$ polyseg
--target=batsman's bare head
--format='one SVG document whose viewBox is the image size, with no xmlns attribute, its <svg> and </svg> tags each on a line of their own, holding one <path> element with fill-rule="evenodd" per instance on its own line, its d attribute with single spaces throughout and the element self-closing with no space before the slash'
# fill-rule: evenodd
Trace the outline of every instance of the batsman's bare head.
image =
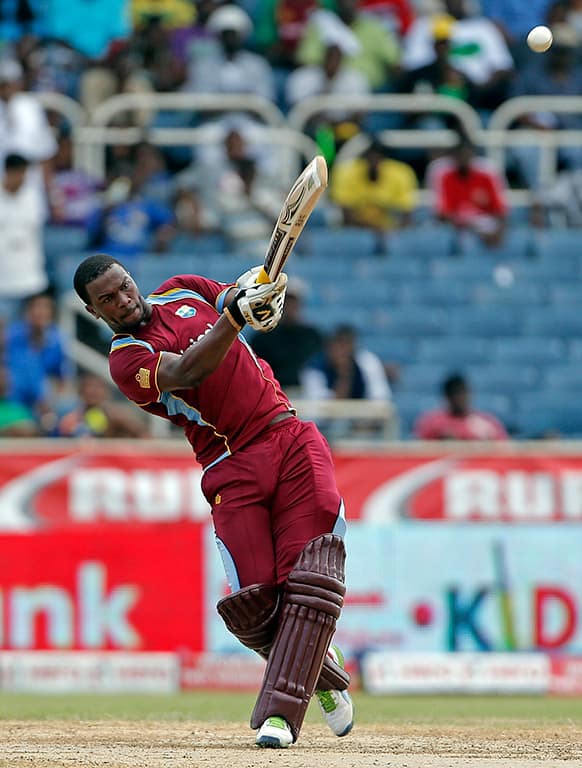
<svg viewBox="0 0 582 768">
<path fill-rule="evenodd" d="M 134 331 L 150 319 L 151 309 L 140 294 L 138 287 L 128 271 L 117 259 L 105 254 L 96 254 L 83 260 L 76 269 L 73 281 L 75 290 L 84 303 L 88 312 L 97 318 L 103 319 L 112 330 L 119 333 Z"/>
</svg>

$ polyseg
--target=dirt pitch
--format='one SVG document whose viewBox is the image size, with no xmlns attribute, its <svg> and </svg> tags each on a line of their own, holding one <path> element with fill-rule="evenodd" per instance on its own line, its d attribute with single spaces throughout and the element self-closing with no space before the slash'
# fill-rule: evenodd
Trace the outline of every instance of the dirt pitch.
<svg viewBox="0 0 582 768">
<path fill-rule="evenodd" d="M 286 750 L 260 750 L 253 746 L 253 732 L 239 724 L 184 723 L 149 721 L 47 721 L 5 721 L 0 724 L 0 768 L 102 768 L 223 768 L 254 768 L 261 765 L 270 768 L 461 768 L 467 766 L 478 768 L 556 768 L 567 764 L 582 766 L 582 726 L 574 723 L 524 729 L 517 721 L 500 720 L 498 724 L 464 723 L 460 726 L 412 725 L 382 725 L 358 727 L 345 739 L 334 738 L 320 726 L 305 724 L 299 743 Z"/>
</svg>

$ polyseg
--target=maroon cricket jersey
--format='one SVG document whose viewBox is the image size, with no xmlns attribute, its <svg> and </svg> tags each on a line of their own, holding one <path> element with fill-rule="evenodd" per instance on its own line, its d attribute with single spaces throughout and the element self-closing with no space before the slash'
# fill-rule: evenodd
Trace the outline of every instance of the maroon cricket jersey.
<svg viewBox="0 0 582 768">
<path fill-rule="evenodd" d="M 178 275 L 164 282 L 146 301 L 152 306 L 152 316 L 148 323 L 132 334 L 116 334 L 112 340 L 109 357 L 110 372 L 114 381 L 125 396 L 147 411 L 163 417 L 182 427 L 201 465 L 206 468 L 245 445 L 266 428 L 275 416 L 292 408 L 268 364 L 256 356 L 241 333 L 234 342 L 219 367 L 197 387 L 169 392 L 160 392 L 157 382 L 157 371 L 161 355 L 165 352 L 180 354 L 210 330 L 219 317 L 226 292 L 231 286 L 194 275 Z"/>
</svg>

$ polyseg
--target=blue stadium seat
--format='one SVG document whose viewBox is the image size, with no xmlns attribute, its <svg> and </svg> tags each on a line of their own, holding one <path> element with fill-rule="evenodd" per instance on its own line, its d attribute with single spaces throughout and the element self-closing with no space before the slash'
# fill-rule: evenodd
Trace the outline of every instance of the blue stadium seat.
<svg viewBox="0 0 582 768">
<path fill-rule="evenodd" d="M 548 297 L 549 303 L 557 306 L 565 304 L 570 304 L 574 303 L 579 305 L 582 298 L 582 287 L 577 280 L 576 281 L 564 282 L 554 283 L 548 286 Z"/>
<path fill-rule="evenodd" d="M 518 396 L 524 392 L 539 389 L 540 381 L 539 369 L 534 366 L 526 366 L 511 362 L 499 363 L 494 364 L 471 366 L 467 372 L 471 387 L 476 393 L 481 392 L 491 394 L 504 394 L 510 396 Z"/>
<path fill-rule="evenodd" d="M 520 260 L 534 253 L 534 243 L 533 232 L 531 228 L 523 225 L 515 225 L 508 228 L 502 242 L 499 246 L 492 248 L 488 247 L 477 240 L 473 250 L 475 254 L 484 258 L 488 258 L 495 262 L 503 261 Z"/>
<path fill-rule="evenodd" d="M 572 256 L 576 258 L 580 257 L 580 244 L 582 241 L 582 229 L 547 229 L 535 231 L 535 250 L 541 259 L 546 258 L 552 261 L 557 261 L 563 258 Z"/>
<path fill-rule="evenodd" d="M 564 392 L 545 392 L 537 393 L 524 393 L 516 402 L 516 412 L 515 416 L 519 431 L 519 436 L 532 439 L 543 437 L 550 431 L 556 431 L 566 437 L 578 436 L 582 431 L 582 410 L 579 405 L 579 398 L 575 392 L 569 397 L 565 396 Z"/>
<path fill-rule="evenodd" d="M 404 438 L 409 438 L 413 436 L 413 431 L 414 425 L 419 416 L 429 410 L 439 407 L 441 401 L 439 393 L 429 395 L 425 395 L 417 393 L 401 392 L 393 392 L 393 399 L 397 409 L 400 420 L 401 428 L 401 436 Z"/>
<path fill-rule="evenodd" d="M 432 279 L 449 280 L 451 283 L 459 280 L 484 281 L 493 279 L 494 270 L 496 265 L 492 259 L 482 258 L 474 255 L 472 256 L 452 257 L 448 259 L 431 259 L 425 274 L 429 274 Z"/>
<path fill-rule="evenodd" d="M 466 305 L 470 302 L 471 283 L 466 281 L 430 280 L 408 280 L 402 287 L 402 297 L 404 302 L 418 305 L 447 307 L 457 305 Z"/>
<path fill-rule="evenodd" d="M 169 249 L 169 253 L 174 254 L 186 254 L 196 256 L 210 256 L 223 253 L 228 250 L 227 244 L 223 236 L 219 234 L 210 234 L 195 236 L 184 234 L 179 234 L 171 241 Z"/>
<path fill-rule="evenodd" d="M 83 227 L 54 225 L 50 224 L 45 227 L 43 234 L 44 246 L 47 257 L 57 256 L 58 257 L 63 254 L 75 252 L 80 252 L 86 249 L 88 237 L 87 229 Z"/>
<path fill-rule="evenodd" d="M 360 336 L 360 346 L 368 349 L 375 353 L 384 361 L 402 364 L 411 363 L 416 360 L 417 352 L 417 345 L 416 340 L 404 337 L 395 337 L 380 333 L 363 332 Z"/>
<path fill-rule="evenodd" d="M 548 291 L 545 285 L 541 283 L 533 283 L 522 280 L 517 280 L 505 287 L 490 283 L 478 283 L 473 286 L 471 298 L 477 304 L 484 305 L 488 304 L 539 305 L 545 302 L 548 297 Z"/>
<path fill-rule="evenodd" d="M 85 257 L 87 253 L 82 252 L 78 253 L 63 253 L 55 263 L 55 268 L 51 275 L 57 295 L 63 295 L 73 290 L 73 277 L 76 269 L 79 264 Z"/>
<path fill-rule="evenodd" d="M 444 335 L 447 325 L 447 314 L 445 310 L 438 308 L 428 308 L 424 306 L 408 305 L 384 311 L 380 318 L 380 326 L 387 335 L 416 337 L 439 336 Z"/>
<path fill-rule="evenodd" d="M 532 336 L 525 337 L 512 337 L 493 339 L 491 349 L 492 361 L 509 362 L 527 365 L 544 365 L 562 361 L 566 358 L 567 351 L 565 342 L 561 339 L 552 337 Z"/>
<path fill-rule="evenodd" d="M 556 392 L 560 391 L 574 393 L 579 393 L 582 388 L 582 361 L 576 361 L 566 365 L 548 366 L 544 375 L 544 383 L 546 390 Z"/>
<path fill-rule="evenodd" d="M 427 269 L 426 265 L 419 260 L 399 260 L 388 257 L 376 257 L 372 259 L 360 259 L 352 262 L 352 267 L 354 278 L 367 281 L 382 280 L 388 280 L 407 281 L 411 279 L 419 279 L 424 276 L 426 280 Z"/>
<path fill-rule="evenodd" d="M 331 260 L 338 257 L 360 258 L 375 254 L 378 250 L 379 239 L 376 232 L 368 229 L 347 227 L 337 229 L 319 228 L 311 228 L 303 232 L 300 243 L 300 249 L 303 254 L 324 256 Z"/>
<path fill-rule="evenodd" d="M 450 371 L 463 370 L 470 364 L 484 364 L 490 361 L 492 340 L 487 338 L 453 336 L 436 339 L 420 339 L 417 352 L 417 359 L 419 363 L 436 363 L 448 367 Z"/>
<path fill-rule="evenodd" d="M 501 308 L 491 305 L 476 307 L 451 307 L 447 313 L 447 329 L 453 335 L 475 336 L 479 337 L 512 336 L 520 333 L 523 323 L 523 315 L 517 311 L 515 307 L 505 306 Z"/>
<path fill-rule="evenodd" d="M 402 366 L 400 379 L 395 390 L 400 393 L 417 393 L 425 395 L 433 395 L 441 392 L 441 386 L 446 377 L 452 372 L 448 366 L 440 364 L 421 363 Z"/>
<path fill-rule="evenodd" d="M 454 235 L 454 228 L 432 223 L 430 226 L 411 228 L 393 232 L 386 236 L 386 249 L 390 256 L 396 258 L 414 258 L 424 260 L 431 258 L 448 257 L 451 253 Z"/>
<path fill-rule="evenodd" d="M 541 308 L 535 313 L 529 314 L 524 317 L 524 329 L 526 334 L 544 337 L 549 336 L 568 338 L 582 336 L 582 313 L 577 305 L 563 305 L 558 307 Z"/>
</svg>

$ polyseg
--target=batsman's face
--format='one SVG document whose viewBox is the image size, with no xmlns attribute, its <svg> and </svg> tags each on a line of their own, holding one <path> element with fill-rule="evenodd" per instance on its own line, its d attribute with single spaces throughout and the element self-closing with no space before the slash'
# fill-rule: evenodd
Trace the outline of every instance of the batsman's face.
<svg viewBox="0 0 582 768">
<path fill-rule="evenodd" d="M 90 301 L 86 308 L 94 317 L 104 320 L 111 329 L 118 333 L 125 333 L 135 331 L 148 320 L 151 315 L 151 308 L 142 297 L 136 284 L 129 273 L 118 264 L 113 264 L 109 269 L 86 286 L 87 291 Z"/>
</svg>

